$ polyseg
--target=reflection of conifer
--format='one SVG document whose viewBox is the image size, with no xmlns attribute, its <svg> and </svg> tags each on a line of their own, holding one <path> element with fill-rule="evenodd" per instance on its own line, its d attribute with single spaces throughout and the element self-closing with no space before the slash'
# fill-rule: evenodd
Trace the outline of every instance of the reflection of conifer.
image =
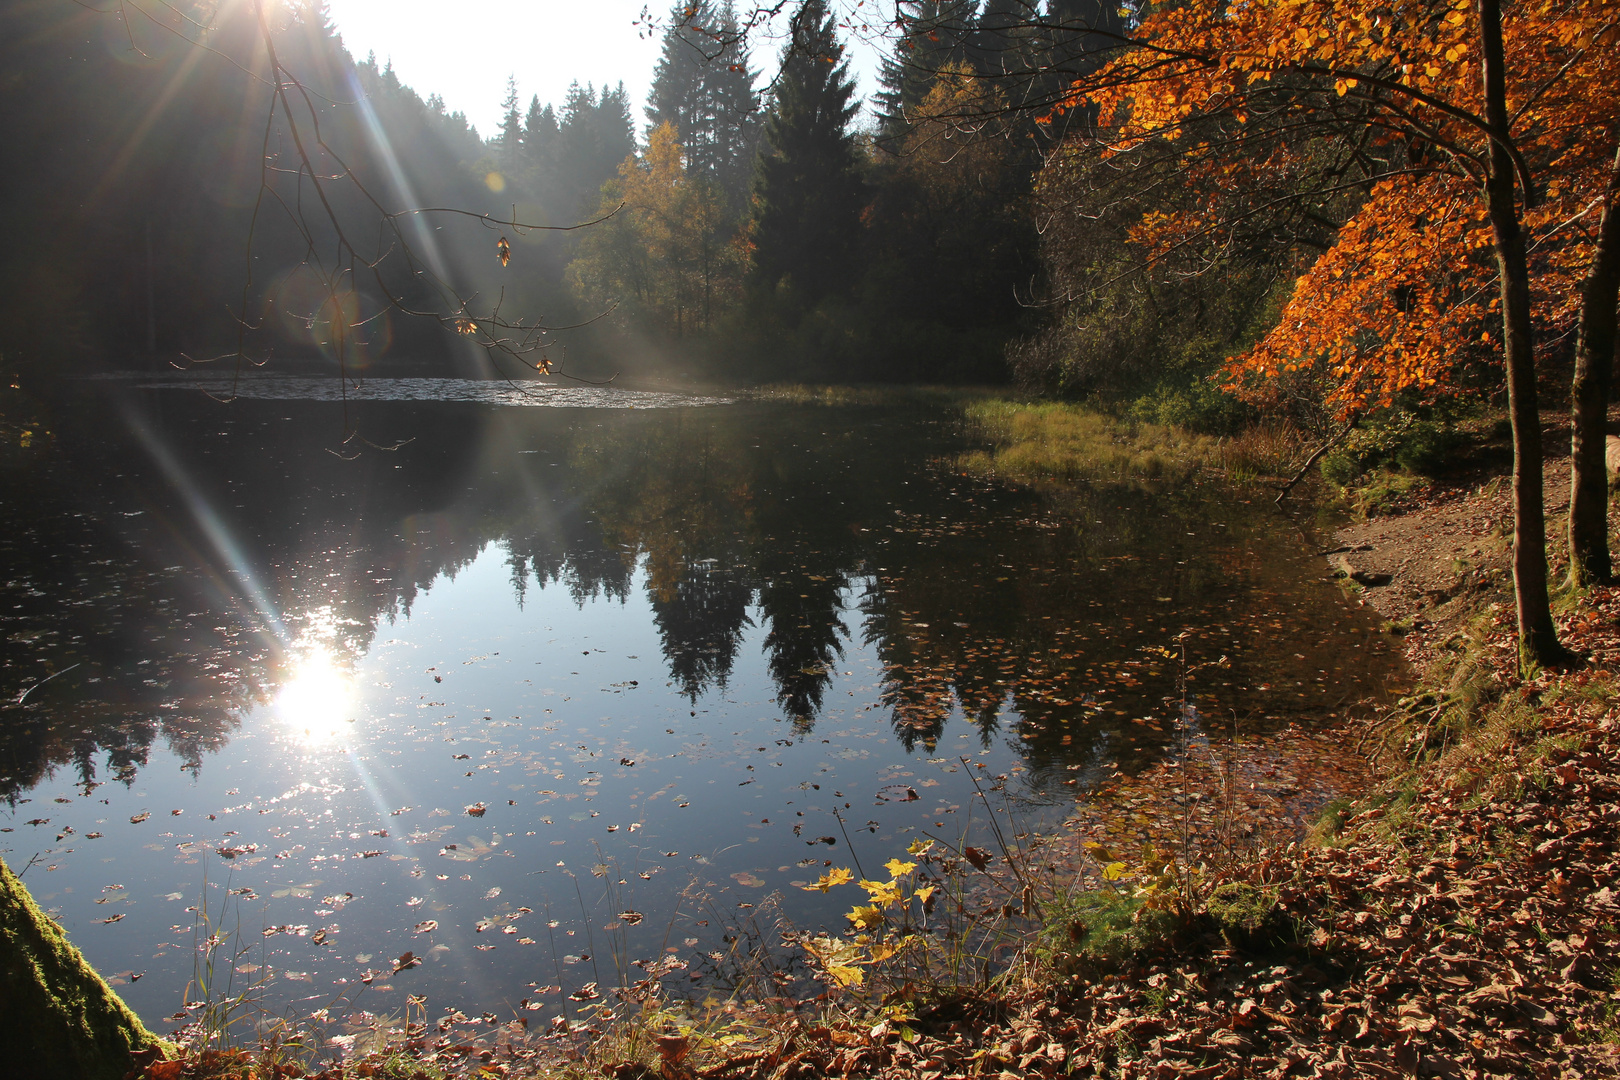
<svg viewBox="0 0 1620 1080">
<path fill-rule="evenodd" d="M 654 620 L 660 633 L 664 653 L 675 685 L 692 701 L 712 687 L 724 691 L 746 628 L 753 625 L 747 610 L 753 598 L 753 587 L 730 570 L 711 570 L 689 565 L 667 601 L 653 595 Z"/>
<path fill-rule="evenodd" d="M 790 571 L 774 575 L 760 588 L 759 602 L 770 627 L 765 643 L 770 673 L 777 687 L 777 702 L 800 730 L 808 730 L 820 712 L 836 661 L 844 657 L 842 639 L 850 636 L 841 618 L 843 610 L 842 592 L 848 582 L 843 574 L 835 571 L 816 576 Z"/>
</svg>

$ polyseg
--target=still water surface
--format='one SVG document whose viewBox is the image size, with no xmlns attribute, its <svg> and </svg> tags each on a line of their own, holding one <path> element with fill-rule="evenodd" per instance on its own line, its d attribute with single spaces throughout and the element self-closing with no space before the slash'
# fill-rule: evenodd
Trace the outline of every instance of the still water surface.
<svg viewBox="0 0 1620 1080">
<path fill-rule="evenodd" d="M 0 592 L 0 794 L 8 799 L 0 851 L 146 1021 L 166 1029 L 192 975 L 196 910 L 203 901 L 247 949 L 238 966 L 274 1010 L 310 1011 L 340 993 L 375 1013 L 401 1009 L 407 994 L 507 1018 L 522 999 L 558 1006 L 581 985 L 644 977 L 630 962 L 677 958 L 666 982 L 700 986 L 726 933 L 774 894 L 796 926 L 840 930 L 848 897 L 797 890 L 831 862 L 875 868 L 918 836 L 973 837 L 989 811 L 1051 822 L 1109 773 L 1149 768 L 1176 743 L 1176 669 L 1155 651 L 1185 633 L 1190 662 L 1230 658 L 1193 682 L 1194 721 L 1210 726 L 1329 725 L 1393 674 L 1393 649 L 1323 575 L 1311 540 L 1259 495 L 1201 483 L 1163 491 L 1100 485 L 1046 494 L 960 475 L 950 463 L 968 444 L 949 406 L 913 399 L 853 408 L 578 390 L 561 399 L 375 381 L 358 416 L 369 440 L 403 447 L 344 460 L 329 451 L 343 425 L 326 383 L 260 383 L 228 407 L 183 388 L 109 379 L 57 410 L 54 447 L 4 474 L 6 579 Z M 968 771 L 1005 781 L 1007 805 L 975 800 Z M 408 950 L 422 965 L 392 971 Z"/>
</svg>

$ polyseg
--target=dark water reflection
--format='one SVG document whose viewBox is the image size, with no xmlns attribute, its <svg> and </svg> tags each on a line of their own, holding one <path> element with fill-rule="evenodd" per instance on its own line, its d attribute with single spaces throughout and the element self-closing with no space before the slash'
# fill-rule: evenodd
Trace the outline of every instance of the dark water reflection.
<svg viewBox="0 0 1620 1080">
<path fill-rule="evenodd" d="M 1153 649 L 1183 640 L 1191 663 L 1228 657 L 1194 681 L 1196 707 L 1211 726 L 1330 722 L 1394 671 L 1393 650 L 1323 577 L 1309 541 L 1262 499 L 1196 485 L 1164 492 L 1101 485 L 1048 496 L 954 473 L 963 438 L 949 408 L 914 401 L 846 408 L 754 403 L 632 409 L 503 407 L 461 402 L 367 402 L 367 434 L 413 442 L 346 462 L 329 452 L 339 415 L 331 403 L 247 399 L 225 407 L 191 394 L 111 383 L 57 407 L 55 447 L 0 477 L 7 511 L 0 607 L 0 791 L 13 806 L 0 847 L 15 866 L 39 856 L 26 879 L 103 970 L 150 972 L 123 991 L 150 1020 L 173 1011 L 192 968 L 185 935 L 209 860 L 257 905 L 240 917 L 274 928 L 252 970 L 281 972 L 275 995 L 315 1002 L 413 946 L 429 964 L 371 985 L 369 1007 L 387 1009 L 418 990 L 483 1010 L 554 985 L 615 976 L 585 954 L 676 951 L 698 965 L 725 920 L 701 918 L 701 904 L 733 910 L 780 888 L 795 919 L 837 925 L 838 903 L 790 888 L 826 856 L 846 858 L 832 810 L 858 826 L 855 853 L 881 863 L 919 830 L 959 836 L 971 802 L 957 755 L 974 755 L 1029 803 L 1061 806 L 1114 765 L 1129 771 L 1155 762 L 1175 739 L 1166 705 L 1178 666 Z M 647 913 L 648 942 L 607 945 L 601 937 L 622 902 Z M 344 716 L 310 721 L 343 696 Z"/>
</svg>

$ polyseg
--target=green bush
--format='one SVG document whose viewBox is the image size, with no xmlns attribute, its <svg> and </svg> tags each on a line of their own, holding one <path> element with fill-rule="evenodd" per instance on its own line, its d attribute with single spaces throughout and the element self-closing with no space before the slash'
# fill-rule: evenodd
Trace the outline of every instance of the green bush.
<svg viewBox="0 0 1620 1080">
<path fill-rule="evenodd" d="M 1339 487 L 1348 487 L 1362 474 L 1360 457 L 1349 450 L 1339 450 L 1328 453 L 1320 459 L 1319 468 L 1324 479 L 1329 483 Z"/>
<path fill-rule="evenodd" d="M 1455 426 L 1431 420 L 1419 420 L 1406 429 L 1394 443 L 1391 455 L 1396 466 L 1406 471 L 1431 477 L 1444 470 L 1465 439 Z"/>
<path fill-rule="evenodd" d="M 1126 414 L 1132 420 L 1168 427 L 1179 427 L 1199 434 L 1218 435 L 1233 434 L 1255 418 L 1253 408 L 1204 378 L 1185 385 L 1161 384 L 1132 403 Z"/>
<path fill-rule="evenodd" d="M 1348 437 L 1342 445 L 1322 458 L 1318 465 L 1324 479 L 1338 487 L 1349 487 L 1367 474 L 1381 468 L 1430 477 L 1443 472 L 1454 460 L 1458 451 L 1467 441 L 1467 437 L 1448 417 L 1426 416 L 1400 408 L 1392 408 L 1372 416 Z"/>
</svg>

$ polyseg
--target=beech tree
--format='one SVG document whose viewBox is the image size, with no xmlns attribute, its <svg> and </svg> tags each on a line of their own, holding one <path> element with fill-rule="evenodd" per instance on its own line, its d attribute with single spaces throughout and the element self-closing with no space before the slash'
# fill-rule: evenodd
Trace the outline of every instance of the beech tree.
<svg viewBox="0 0 1620 1080">
<path fill-rule="evenodd" d="M 1071 87 L 1070 105 L 1095 107 L 1114 154 L 1135 154 L 1150 142 L 1170 140 L 1189 156 L 1191 180 L 1218 189 L 1249 182 L 1227 151 L 1257 126 L 1285 125 L 1303 137 L 1351 140 L 1401 151 L 1385 158 L 1361 208 L 1297 284 L 1276 329 L 1228 368 L 1235 381 L 1319 367 L 1331 374 L 1333 400 L 1344 415 L 1407 390 L 1430 391 L 1443 385 L 1458 360 L 1483 344 L 1499 343 L 1514 430 L 1514 575 L 1521 654 L 1529 662 L 1552 665 L 1569 659 L 1555 636 L 1548 599 L 1540 428 L 1534 366 L 1538 319 L 1542 329 L 1580 321 L 1584 352 L 1600 350 L 1615 307 L 1612 247 L 1593 244 L 1579 223 L 1601 215 L 1604 230 L 1612 219 L 1617 35 L 1603 5 L 1592 0 L 1557 0 L 1503 14 L 1498 0 L 1419 0 L 1368 7 L 1339 0 L 1274 0 L 1235 7 L 1210 0 L 1197 1 L 1148 14 L 1134 32 L 1135 48 Z M 1144 220 L 1137 237 L 1150 251 L 1167 252 L 1222 224 L 1185 213 Z M 1603 437 L 1591 405 L 1577 412 L 1576 488 L 1591 482 L 1591 439 Z M 1223 147 L 1188 135 L 1215 116 L 1237 126 Z M 1591 573 L 1606 560 L 1575 550 L 1576 563 Z M 1590 361 L 1582 385 L 1589 401 L 1598 397 Z M 1582 543 L 1606 548 L 1606 538 L 1583 534 Z"/>
</svg>

